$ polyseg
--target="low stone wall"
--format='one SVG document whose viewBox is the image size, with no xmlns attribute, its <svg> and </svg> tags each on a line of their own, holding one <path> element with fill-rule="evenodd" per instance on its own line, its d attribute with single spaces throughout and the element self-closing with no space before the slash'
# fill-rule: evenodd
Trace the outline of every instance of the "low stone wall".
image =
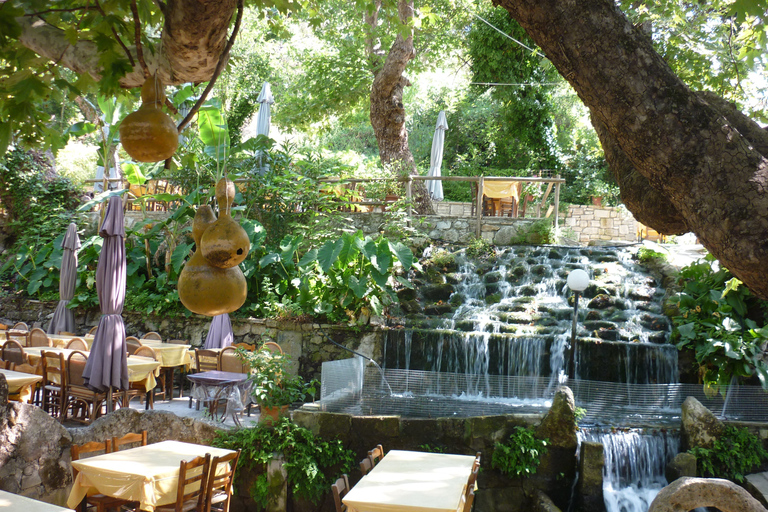
<svg viewBox="0 0 768 512">
<path fill-rule="evenodd" d="M 593 241 L 620 241 L 633 242 L 637 241 L 637 222 L 629 211 L 623 208 L 611 207 L 603 207 L 579 205 L 569 205 L 568 214 L 565 221 L 565 227 L 573 231 L 580 244 L 588 244 Z"/>
<path fill-rule="evenodd" d="M 252 344 L 270 340 L 277 342 L 292 359 L 292 369 L 306 378 L 320 378 L 321 362 L 352 357 L 351 353 L 331 343 L 327 338 L 376 360 L 382 360 L 383 337 L 387 334 L 385 328 L 375 323 L 364 331 L 337 325 L 313 324 L 301 324 L 265 319 L 247 319 L 231 318 L 235 343 L 243 342 Z M 212 319 L 199 315 L 172 317 L 149 316 L 142 313 L 123 311 L 127 334 L 139 337 L 149 331 L 161 332 L 164 338 L 186 340 L 195 347 L 202 347 Z M 44 302 L 7 296 L 0 298 L 0 323 L 12 324 L 21 320 L 34 327 L 47 328 L 56 306 L 56 302 Z M 98 308 L 91 309 L 75 308 L 76 333 L 85 333 L 98 323 L 101 314 Z"/>
</svg>

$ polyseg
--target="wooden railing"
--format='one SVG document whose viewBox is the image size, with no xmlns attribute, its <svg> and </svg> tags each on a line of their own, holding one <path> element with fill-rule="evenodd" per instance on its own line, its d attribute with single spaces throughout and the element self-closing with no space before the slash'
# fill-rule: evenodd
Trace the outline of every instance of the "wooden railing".
<svg viewBox="0 0 768 512">
<path fill-rule="evenodd" d="M 559 210 L 560 188 L 566 181 L 559 176 L 553 177 L 510 177 L 488 176 L 443 176 L 439 177 L 419 176 L 408 176 L 400 178 L 325 178 L 318 180 L 322 183 L 348 185 L 354 186 L 363 183 L 396 181 L 402 183 L 405 190 L 408 207 L 408 217 L 414 216 L 411 205 L 413 198 L 413 186 L 415 182 L 436 180 L 447 181 L 469 182 L 477 185 L 473 189 L 476 194 L 472 201 L 476 226 L 476 235 L 480 237 L 482 220 L 488 210 L 485 204 L 485 184 L 489 182 L 496 182 L 533 183 L 546 184 L 546 189 L 541 199 L 535 201 L 536 218 L 542 218 L 541 212 L 554 188 L 553 205 L 549 207 L 555 212 L 554 223 L 556 229 L 559 223 L 559 218 L 557 214 Z M 380 201 L 363 199 L 359 201 L 339 201 L 347 206 L 386 207 L 391 201 Z M 85 180 L 85 183 L 103 183 L 105 189 L 110 182 L 119 182 L 123 187 L 124 180 L 118 178 Z M 130 190 L 129 205 L 137 202 L 144 193 L 141 189 L 134 187 Z M 147 189 L 153 189 L 152 182 L 163 182 L 167 184 L 172 181 L 166 178 L 155 180 L 147 180 Z M 517 200 L 523 203 L 523 210 L 531 200 L 528 196 L 518 194 Z M 257 181 L 249 178 L 235 179 L 235 183 L 245 183 Z M 168 205 L 155 200 L 152 205 L 160 205 L 160 209 L 165 210 Z M 549 217 L 549 211 L 544 216 Z"/>
</svg>

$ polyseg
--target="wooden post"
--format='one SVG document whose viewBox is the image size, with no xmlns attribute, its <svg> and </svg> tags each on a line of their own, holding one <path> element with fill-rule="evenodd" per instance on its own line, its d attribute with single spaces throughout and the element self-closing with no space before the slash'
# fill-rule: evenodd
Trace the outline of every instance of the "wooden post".
<svg viewBox="0 0 768 512">
<path fill-rule="evenodd" d="M 484 192 L 484 176 L 480 175 L 478 182 L 478 188 L 476 202 L 477 206 L 476 211 L 476 237 L 479 238 L 481 237 L 481 229 L 483 210 L 483 204 L 482 199 Z"/>
<path fill-rule="evenodd" d="M 409 175 L 406 182 L 406 188 L 407 210 L 407 223 L 409 228 L 411 225 L 411 218 L 413 213 L 412 208 L 412 196 L 413 198 L 412 185 L 413 181 L 410 175 Z"/>
<path fill-rule="evenodd" d="M 559 205 L 560 191 L 561 183 L 557 182 L 555 185 L 554 208 L 555 218 L 554 225 L 556 231 L 559 226 Z M 555 178 L 560 178 L 559 173 Z"/>
</svg>

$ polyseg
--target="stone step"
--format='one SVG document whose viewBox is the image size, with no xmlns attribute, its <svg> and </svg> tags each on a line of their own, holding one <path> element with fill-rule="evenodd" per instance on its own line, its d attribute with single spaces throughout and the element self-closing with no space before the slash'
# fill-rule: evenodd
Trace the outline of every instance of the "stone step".
<svg viewBox="0 0 768 512">
<path fill-rule="evenodd" d="M 744 486 L 763 506 L 768 507 L 768 472 L 764 472 L 747 475 L 745 478 Z"/>
</svg>

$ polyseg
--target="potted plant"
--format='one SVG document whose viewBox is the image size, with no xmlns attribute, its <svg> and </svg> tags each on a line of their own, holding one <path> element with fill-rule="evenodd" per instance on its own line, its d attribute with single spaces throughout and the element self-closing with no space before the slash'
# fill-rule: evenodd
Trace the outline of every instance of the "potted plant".
<svg viewBox="0 0 768 512">
<path fill-rule="evenodd" d="M 279 353 L 274 353 L 263 347 L 260 351 L 239 351 L 242 357 L 250 366 L 249 380 L 252 384 L 251 395 L 256 403 L 260 406 L 260 422 L 270 424 L 275 422 L 278 418 L 287 416 L 289 406 L 294 403 L 304 401 L 315 394 L 318 382 L 314 379 L 308 382 L 298 375 L 291 375 L 288 368 L 290 361 L 290 356 Z"/>
</svg>

